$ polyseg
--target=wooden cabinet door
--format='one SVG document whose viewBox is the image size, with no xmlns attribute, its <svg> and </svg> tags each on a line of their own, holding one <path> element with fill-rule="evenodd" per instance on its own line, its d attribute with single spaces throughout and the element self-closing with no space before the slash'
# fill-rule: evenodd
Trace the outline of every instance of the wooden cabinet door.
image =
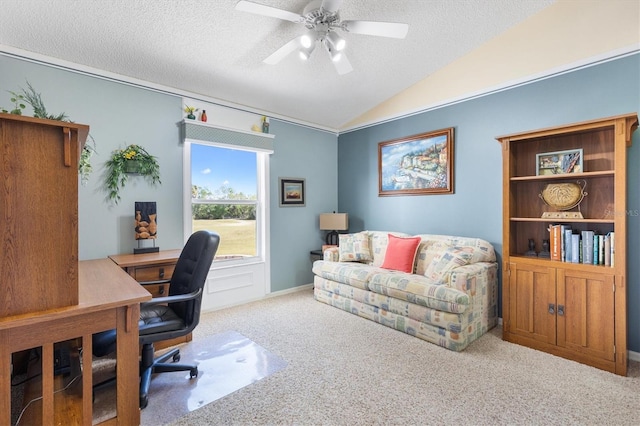
<svg viewBox="0 0 640 426">
<path fill-rule="evenodd" d="M 615 335 L 614 276 L 609 274 L 587 272 L 583 271 L 558 269 L 557 275 L 558 289 L 557 295 L 558 313 L 558 332 L 557 345 L 587 356 L 615 362 Z"/>
<path fill-rule="evenodd" d="M 522 263 L 510 263 L 509 292 L 509 311 L 508 332 L 539 341 L 551 344 L 556 344 L 556 314 L 555 310 L 556 298 L 556 273 L 555 268 L 544 267 Z"/>
</svg>

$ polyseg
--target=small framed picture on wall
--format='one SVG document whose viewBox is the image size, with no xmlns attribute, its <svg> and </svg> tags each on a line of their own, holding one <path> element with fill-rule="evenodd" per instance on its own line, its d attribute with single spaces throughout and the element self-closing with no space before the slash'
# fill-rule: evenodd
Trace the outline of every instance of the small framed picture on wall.
<svg viewBox="0 0 640 426">
<path fill-rule="evenodd" d="M 279 193 L 280 207 L 295 206 L 305 206 L 305 179 L 301 178 L 279 178 Z"/>
</svg>

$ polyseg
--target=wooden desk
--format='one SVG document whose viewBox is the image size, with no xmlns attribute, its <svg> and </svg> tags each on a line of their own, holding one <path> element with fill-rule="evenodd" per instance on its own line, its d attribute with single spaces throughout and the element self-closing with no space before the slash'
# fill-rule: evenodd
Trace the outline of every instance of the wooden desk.
<svg viewBox="0 0 640 426">
<path fill-rule="evenodd" d="M 117 349 L 117 417 L 114 424 L 137 425 L 141 422 L 138 402 L 139 387 L 138 346 L 138 321 L 141 302 L 151 299 L 151 295 L 113 262 L 107 259 L 78 262 L 79 304 L 65 307 L 0 318 L 0 424 L 10 424 L 11 408 L 11 379 L 10 375 L 11 353 L 42 346 L 42 398 L 41 411 L 32 414 L 34 420 L 28 423 L 45 425 L 64 424 L 75 424 L 92 425 L 92 374 L 82 374 L 82 397 L 71 398 L 72 402 L 59 400 L 65 398 L 64 391 L 54 395 L 53 345 L 57 342 L 82 337 L 84 358 L 91 360 L 92 346 L 92 334 L 113 328 L 117 329 L 118 342 Z"/>
<path fill-rule="evenodd" d="M 159 251 L 155 253 L 110 255 L 109 258 L 145 287 L 153 296 L 167 296 L 168 284 L 158 285 L 145 285 L 143 282 L 170 279 L 172 275 L 178 259 L 181 253 L 181 249 Z"/>
<path fill-rule="evenodd" d="M 154 297 L 168 296 L 169 284 L 145 284 L 145 282 L 171 279 L 176 264 L 182 250 L 180 249 L 173 249 L 161 251 L 155 253 L 111 255 L 108 257 L 135 279 Z M 186 336 L 156 343 L 154 348 L 157 350 L 193 340 L 191 333 Z"/>
</svg>

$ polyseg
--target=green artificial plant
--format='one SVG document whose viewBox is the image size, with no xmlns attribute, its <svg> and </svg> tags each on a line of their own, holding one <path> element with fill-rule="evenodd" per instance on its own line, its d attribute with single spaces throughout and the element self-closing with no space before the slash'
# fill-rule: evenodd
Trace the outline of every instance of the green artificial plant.
<svg viewBox="0 0 640 426">
<path fill-rule="evenodd" d="M 124 187 L 128 179 L 128 174 L 136 174 L 144 176 L 152 185 L 161 184 L 159 169 L 157 158 L 151 155 L 142 147 L 136 144 L 132 144 L 123 149 L 119 149 L 112 152 L 110 159 L 105 164 L 106 170 L 105 185 L 109 199 L 117 204 L 121 198 L 119 194 L 120 189 Z"/>
</svg>

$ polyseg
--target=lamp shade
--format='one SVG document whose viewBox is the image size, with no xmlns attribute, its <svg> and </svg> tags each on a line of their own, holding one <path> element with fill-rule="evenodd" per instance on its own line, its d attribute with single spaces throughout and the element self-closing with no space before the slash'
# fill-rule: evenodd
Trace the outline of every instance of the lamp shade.
<svg viewBox="0 0 640 426">
<path fill-rule="evenodd" d="M 333 231 L 348 230 L 348 213 L 322 213 L 319 220 L 320 230 L 329 230 Z"/>
</svg>

